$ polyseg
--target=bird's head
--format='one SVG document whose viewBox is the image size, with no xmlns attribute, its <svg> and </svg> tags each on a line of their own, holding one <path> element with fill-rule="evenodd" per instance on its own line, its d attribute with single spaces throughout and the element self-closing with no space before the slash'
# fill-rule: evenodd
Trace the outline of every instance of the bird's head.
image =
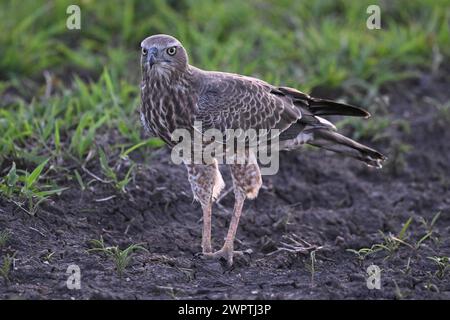
<svg viewBox="0 0 450 320">
<path fill-rule="evenodd" d="M 141 42 L 141 66 L 143 74 L 152 78 L 155 77 L 162 77 L 169 78 L 173 75 L 184 72 L 188 66 L 188 57 L 186 51 L 180 42 L 172 36 L 160 34 L 161 35 L 155 35 L 148 37 Z"/>
</svg>

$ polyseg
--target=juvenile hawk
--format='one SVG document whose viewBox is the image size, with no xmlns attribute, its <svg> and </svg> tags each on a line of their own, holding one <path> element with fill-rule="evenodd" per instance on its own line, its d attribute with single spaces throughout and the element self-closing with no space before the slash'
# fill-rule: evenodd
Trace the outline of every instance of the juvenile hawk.
<svg viewBox="0 0 450 320">
<path fill-rule="evenodd" d="M 281 149 L 291 149 L 299 147 L 305 143 L 337 152 L 360 160 L 371 166 L 380 167 L 385 158 L 382 154 L 336 132 L 334 125 L 320 116 L 340 115 L 368 117 L 369 113 L 363 109 L 350 105 L 312 97 L 293 88 L 274 86 L 259 79 L 228 73 L 201 70 L 189 64 L 187 52 L 178 40 L 169 35 L 153 35 L 143 40 L 141 44 L 142 51 L 141 60 L 142 75 L 141 90 L 141 119 L 146 129 L 163 140 L 172 148 L 175 143 L 170 136 L 175 129 L 185 129 L 193 133 L 195 121 L 201 121 L 202 126 L 199 130 L 216 129 L 222 132 L 227 129 L 262 129 L 278 131 Z M 252 199 L 256 197 L 262 184 L 261 175 L 256 156 L 249 147 L 245 152 L 249 160 L 243 164 L 238 162 L 229 164 L 234 188 L 235 204 L 228 232 L 223 247 L 219 250 L 213 253 L 211 242 L 211 205 L 225 186 L 216 161 L 209 163 L 186 163 L 189 179 L 195 199 L 201 203 L 203 214 L 202 253 L 207 257 L 224 258 L 230 266 L 233 262 L 234 241 L 245 198 Z"/>
</svg>

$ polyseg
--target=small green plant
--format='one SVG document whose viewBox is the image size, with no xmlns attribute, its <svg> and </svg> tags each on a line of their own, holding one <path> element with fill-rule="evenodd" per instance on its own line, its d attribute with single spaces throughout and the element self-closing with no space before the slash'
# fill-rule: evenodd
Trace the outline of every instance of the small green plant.
<svg viewBox="0 0 450 320">
<path fill-rule="evenodd" d="M 346 251 L 353 253 L 357 256 L 358 262 L 359 260 L 360 265 L 362 265 L 362 263 L 366 258 L 369 255 L 381 250 L 380 248 L 376 248 L 373 246 L 370 248 L 362 248 L 357 250 L 353 249 L 346 249 Z"/>
<path fill-rule="evenodd" d="M 13 161 L 11 168 L 6 176 L 0 180 L 0 193 L 2 193 L 13 202 L 31 215 L 33 215 L 37 212 L 39 205 L 53 195 L 60 193 L 69 188 L 56 188 L 51 185 L 38 185 L 38 181 L 42 176 L 43 170 L 49 160 L 48 159 L 39 164 L 30 174 L 26 171 L 16 169 L 16 165 Z M 19 198 L 19 202 L 14 200 L 15 196 Z"/>
<path fill-rule="evenodd" d="M 16 185 L 18 181 L 19 178 L 17 174 L 16 165 L 14 161 L 7 175 L 1 180 L 0 185 L 0 191 L 8 198 L 10 198 L 13 194 L 16 189 Z"/>
<path fill-rule="evenodd" d="M 73 135 L 70 145 L 70 149 L 75 155 L 79 160 L 83 160 L 83 157 L 88 153 L 94 142 L 97 129 L 101 127 L 108 118 L 105 116 L 97 120 L 92 112 L 87 111 L 87 112 L 83 114 Z M 81 86 L 80 82 L 76 83 Z"/>
<path fill-rule="evenodd" d="M 99 149 L 100 163 L 103 174 L 110 180 L 107 182 L 111 182 L 115 187 L 117 189 L 124 193 L 126 193 L 126 187 L 131 180 L 131 174 L 135 166 L 134 162 L 128 170 L 123 179 L 120 179 L 113 168 L 109 166 L 107 157 L 104 151 L 100 148 Z"/>
<path fill-rule="evenodd" d="M 382 232 L 380 232 L 384 239 L 384 243 L 375 245 L 377 247 L 379 247 L 386 250 L 388 253 L 390 255 L 396 251 L 398 251 L 397 250 L 401 244 L 408 246 L 412 248 L 410 244 L 405 241 L 406 237 L 406 232 L 410 225 L 412 221 L 412 217 L 410 217 L 405 223 L 397 236 L 395 236 L 391 234 L 386 235 Z"/>
<path fill-rule="evenodd" d="M 0 248 L 3 248 L 9 240 L 10 238 L 10 234 L 8 230 L 4 230 L 0 232 Z"/>
<path fill-rule="evenodd" d="M 385 260 L 398 250 L 401 245 L 408 247 L 413 250 L 418 250 L 423 242 L 432 237 L 435 225 L 440 215 L 440 211 L 428 222 L 422 218 L 422 223 L 426 229 L 426 234 L 424 235 L 416 242 L 407 241 L 406 233 L 413 220 L 411 217 L 406 221 L 398 235 L 394 235 L 390 233 L 386 235 L 386 234 L 380 231 L 380 233 L 384 241 L 380 243 L 373 244 L 370 248 L 352 249 L 345 250 L 356 255 L 361 265 L 367 256 L 384 250 L 387 254 Z M 404 273 L 410 272 L 411 268 L 410 266 L 411 262 L 411 258 L 409 258 Z"/>
<path fill-rule="evenodd" d="M 416 244 L 415 247 L 418 249 L 422 243 L 426 240 L 430 238 L 437 242 L 438 238 L 434 237 L 432 238 L 433 232 L 434 234 L 434 229 L 436 222 L 440 216 L 441 214 L 441 212 L 437 212 L 430 222 L 428 222 L 422 217 L 421 216 L 421 221 L 425 228 L 427 232 L 426 233 Z"/>
<path fill-rule="evenodd" d="M 135 144 L 122 152 L 121 151 L 120 158 L 124 160 L 128 160 L 129 159 L 128 155 L 132 152 L 142 147 L 149 146 L 147 147 L 154 148 L 159 148 L 163 146 L 165 144 L 161 139 L 157 138 L 150 138 L 148 139 L 140 142 L 136 144 Z"/>
<path fill-rule="evenodd" d="M 430 233 L 433 231 L 435 225 L 441 214 L 440 210 L 439 212 L 438 212 L 434 215 L 432 219 L 429 223 L 422 217 L 421 216 L 421 221 L 427 230 L 429 234 Z"/>
<path fill-rule="evenodd" d="M 53 252 L 49 250 L 48 252 L 44 253 L 41 257 L 42 261 L 47 262 L 45 263 L 50 263 L 53 256 L 54 256 L 55 252 Z"/>
<path fill-rule="evenodd" d="M 74 174 L 76 179 L 80 186 L 80 188 L 83 192 L 84 191 L 86 190 L 86 186 L 80 174 L 77 170 L 74 170 Z"/>
<path fill-rule="evenodd" d="M 117 246 L 112 246 L 108 247 L 106 246 L 102 237 L 100 237 L 100 240 L 94 239 L 90 241 L 93 248 L 86 250 L 89 252 L 97 252 L 105 254 L 108 257 L 112 259 L 116 267 L 116 270 L 120 278 L 131 260 L 132 254 L 136 251 L 143 251 L 148 252 L 148 250 L 141 245 L 143 244 L 133 244 L 127 247 L 126 249 L 122 250 Z"/>
<path fill-rule="evenodd" d="M 373 245 L 369 248 L 362 248 L 357 250 L 353 249 L 347 249 L 348 252 L 354 253 L 357 257 L 360 263 L 362 263 L 368 255 L 373 254 L 380 251 L 386 251 L 387 253 L 386 258 L 389 258 L 393 253 L 397 251 L 400 245 L 405 245 L 411 248 L 415 247 L 405 241 L 406 237 L 406 232 L 410 225 L 412 221 L 412 217 L 410 217 L 405 223 L 397 236 L 390 234 L 387 235 L 380 231 L 380 233 L 385 242 L 381 243 L 377 243 Z"/>
<path fill-rule="evenodd" d="M 2 265 L 0 267 L 0 275 L 4 280 L 6 284 L 9 283 L 10 277 L 11 268 L 13 264 L 14 254 L 12 255 L 7 254 L 3 259 Z"/>
<path fill-rule="evenodd" d="M 439 279 L 443 279 L 450 268 L 450 258 L 446 256 L 440 256 L 442 257 L 436 256 L 432 256 L 434 257 L 428 257 L 428 259 L 429 259 L 435 263 L 438 269 L 435 274 Z"/>
</svg>

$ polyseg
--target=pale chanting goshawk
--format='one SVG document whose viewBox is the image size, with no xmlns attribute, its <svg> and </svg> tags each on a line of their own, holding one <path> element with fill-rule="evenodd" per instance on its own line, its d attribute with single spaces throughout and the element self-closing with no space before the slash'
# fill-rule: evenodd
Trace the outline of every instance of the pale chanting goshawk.
<svg viewBox="0 0 450 320">
<path fill-rule="evenodd" d="M 167 143 L 168 147 L 174 147 L 175 142 L 170 138 L 175 129 L 194 130 L 194 122 L 199 121 L 202 125 L 201 130 L 212 129 L 223 131 L 227 129 L 260 129 L 273 130 L 277 128 L 280 147 L 287 149 L 293 149 L 306 143 L 358 159 L 373 167 L 380 167 L 385 158 L 382 154 L 336 132 L 335 126 L 320 116 L 337 115 L 369 117 L 369 113 L 361 108 L 333 101 L 312 97 L 293 88 L 274 86 L 260 79 L 229 73 L 202 70 L 189 64 L 187 53 L 180 41 L 169 35 L 153 35 L 143 40 L 141 44 L 142 51 L 141 58 L 142 77 L 141 88 L 141 119 L 146 129 Z M 235 197 L 235 204 L 228 232 L 223 247 L 219 250 L 213 253 L 211 241 L 211 216 L 212 204 L 225 186 L 216 160 L 210 163 L 198 163 L 186 162 L 188 177 L 195 199 L 201 203 L 203 213 L 202 252 L 204 257 L 224 258 L 231 267 L 233 262 L 234 246 L 234 241 L 245 198 L 252 199 L 256 197 L 263 181 L 255 154 L 247 154 L 249 160 L 245 163 L 229 163 Z"/>
</svg>

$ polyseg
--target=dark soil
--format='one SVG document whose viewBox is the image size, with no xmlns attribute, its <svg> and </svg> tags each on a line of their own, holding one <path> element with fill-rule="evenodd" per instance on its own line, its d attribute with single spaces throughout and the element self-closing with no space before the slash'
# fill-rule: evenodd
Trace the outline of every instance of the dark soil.
<svg viewBox="0 0 450 320">
<path fill-rule="evenodd" d="M 96 181 L 83 193 L 74 180 L 70 189 L 43 206 L 34 218 L 4 199 L 0 199 L 0 230 L 8 229 L 12 235 L 6 246 L 0 250 L 2 256 L 15 252 L 15 261 L 9 283 L 0 282 L 0 298 L 45 299 L 49 298 L 76 299 L 114 298 L 127 299 L 376 299 L 450 299 L 450 280 L 447 272 L 440 275 L 438 265 L 427 257 L 450 256 L 450 123 L 436 105 L 450 99 L 449 83 L 438 76 L 389 86 L 383 93 L 389 100 L 385 113 L 391 120 L 384 136 L 375 142 L 365 141 L 388 155 L 390 162 L 381 170 L 370 169 L 352 159 L 344 159 L 326 152 L 306 149 L 282 154 L 279 174 L 264 178 L 264 186 L 256 200 L 247 202 L 238 232 L 236 249 L 252 249 L 253 253 L 245 260 L 237 260 L 232 269 L 228 269 L 220 262 L 206 261 L 195 255 L 200 251 L 201 225 L 201 208 L 193 201 L 184 166 L 171 165 L 168 148 L 157 150 L 149 161 L 141 163 L 134 182 L 129 185 L 127 194 L 121 195 L 110 186 Z M 100 254 L 86 252 L 91 246 L 89 240 L 102 236 L 107 245 L 119 245 L 122 249 L 133 243 L 143 243 L 150 253 L 136 252 L 122 277 L 117 274 L 112 260 Z M 214 209 L 213 224 L 213 242 L 215 249 L 219 249 L 227 229 L 234 199 L 230 192 Z M 404 237 L 405 243 L 369 255 L 362 259 L 346 249 L 358 249 L 386 242 L 382 234 L 398 236 L 403 225 L 411 216 L 413 220 Z M 267 255 L 288 240 L 282 237 L 295 235 L 314 245 L 323 247 L 315 252 L 315 264 L 311 268 L 312 254 L 281 252 Z M 381 290 L 369 290 L 366 285 L 367 267 L 373 263 L 381 268 Z M 71 263 L 81 267 L 81 290 L 68 290 L 66 270 Z M 412 248 L 428 231 L 421 219 L 429 223 L 438 212 L 442 212 L 434 225 L 432 235 L 416 248 Z M 408 153 L 398 152 L 405 143 L 412 146 Z M 368 121 L 384 116 L 381 110 Z M 110 196 L 116 196 L 109 200 L 97 202 Z M 49 261 L 44 257 L 54 252 Z"/>
</svg>

